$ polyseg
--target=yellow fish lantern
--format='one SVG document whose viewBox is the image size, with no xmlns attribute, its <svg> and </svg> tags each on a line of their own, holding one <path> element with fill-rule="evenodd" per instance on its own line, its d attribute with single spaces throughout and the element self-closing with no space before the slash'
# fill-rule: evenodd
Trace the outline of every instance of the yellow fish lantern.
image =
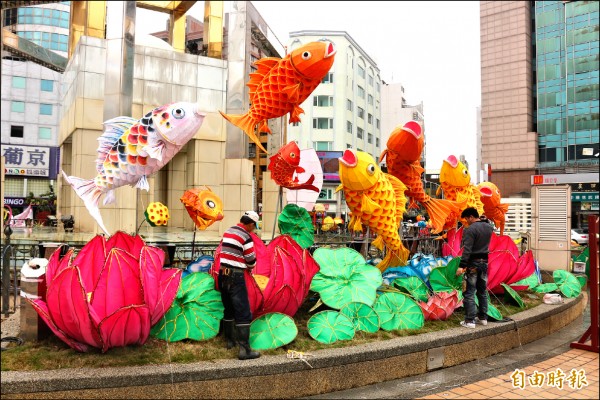
<svg viewBox="0 0 600 400">
<path fill-rule="evenodd" d="M 480 193 L 476 186 L 471 183 L 471 178 L 468 170 L 464 164 L 453 155 L 444 160 L 439 174 L 440 185 L 436 194 L 439 196 L 442 190 L 446 199 L 460 203 L 462 202 L 462 206 L 457 214 L 453 213 L 448 216 L 444 229 L 449 229 L 455 226 L 460 217 L 460 213 L 466 208 L 471 207 L 475 207 L 481 216 L 484 212 L 483 204 L 480 198 Z"/>
<path fill-rule="evenodd" d="M 219 196 L 215 193 L 207 186 L 203 186 L 200 188 L 196 188 L 187 190 L 180 199 L 194 223 L 199 230 L 204 230 L 217 221 L 221 221 L 224 217 L 223 212 L 223 206 L 222 201 Z"/>
<path fill-rule="evenodd" d="M 494 222 L 495 226 L 500 229 L 500 235 L 503 235 L 505 223 L 505 216 L 509 208 L 509 204 L 501 203 L 501 195 L 499 190 L 495 184 L 486 181 L 478 184 L 477 187 L 480 193 L 482 202 L 484 207 L 484 213 L 486 217 Z"/>
<path fill-rule="evenodd" d="M 391 266 L 405 266 L 409 255 L 409 250 L 403 246 L 399 233 L 402 216 L 406 209 L 405 185 L 398 179 L 381 171 L 372 157 L 369 153 L 347 149 L 339 160 L 339 173 L 341 184 L 335 191 L 343 190 L 347 204 L 351 211 L 351 219 L 348 226 L 355 231 L 362 231 L 364 223 L 378 236 L 373 242 L 373 245 L 380 249 L 386 248 L 386 256 L 377 266 L 381 272 Z"/>
</svg>

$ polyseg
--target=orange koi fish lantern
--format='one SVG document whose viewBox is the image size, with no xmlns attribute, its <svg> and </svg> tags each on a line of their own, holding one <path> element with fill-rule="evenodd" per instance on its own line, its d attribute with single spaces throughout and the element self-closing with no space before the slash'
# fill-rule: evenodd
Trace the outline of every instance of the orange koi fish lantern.
<svg viewBox="0 0 600 400">
<path fill-rule="evenodd" d="M 505 216 L 508 211 L 509 204 L 501 203 L 501 195 L 499 190 L 496 185 L 491 182 L 480 182 L 477 186 L 481 196 L 481 200 L 483 204 L 486 217 L 493 221 L 496 227 L 500 228 L 500 235 L 503 235 L 505 223 Z"/>
<path fill-rule="evenodd" d="M 387 156 L 388 173 L 401 180 L 408 188 L 406 194 L 411 200 L 409 208 L 418 208 L 416 201 L 424 206 L 431 219 L 432 229 L 436 233 L 441 231 L 448 216 L 452 213 L 460 213 L 460 204 L 448 200 L 434 199 L 424 192 L 421 176 L 424 170 L 419 163 L 424 146 L 424 136 L 421 125 L 416 121 L 409 121 L 403 126 L 395 129 L 388 140 L 387 147 L 382 153 L 380 160 L 383 161 Z"/>
<path fill-rule="evenodd" d="M 280 186 L 293 190 L 298 190 L 305 189 L 314 191 L 320 194 L 320 189 L 312 184 L 315 180 L 315 174 L 311 175 L 307 181 L 300 184 L 298 178 L 293 179 L 294 173 L 300 173 L 305 172 L 304 168 L 299 166 L 300 160 L 300 149 L 295 141 L 292 141 L 281 148 L 276 155 L 270 157 L 270 161 L 268 168 L 271 172 L 271 178 Z"/>
<path fill-rule="evenodd" d="M 247 84 L 250 90 L 249 94 L 251 106 L 248 112 L 242 115 L 227 115 L 220 111 L 224 118 L 244 131 L 253 142 L 267 154 L 266 150 L 262 145 L 255 131 L 256 126 L 260 124 L 259 132 L 271 133 L 267 123 L 269 119 L 280 117 L 288 113 L 290 114 L 289 123 L 300 122 L 300 116 L 304 111 L 300 106 L 320 83 L 333 65 L 336 51 L 332 42 L 319 41 L 309 43 L 294 50 L 282 59 L 274 57 L 267 57 L 254 62 L 259 69 L 250 75 L 250 80 Z"/>
<path fill-rule="evenodd" d="M 339 160 L 339 173 L 341 184 L 335 191 L 343 190 L 347 204 L 351 211 L 352 215 L 348 226 L 355 231 L 362 231 L 364 222 L 377 236 L 372 245 L 380 249 L 386 248 L 387 252 L 385 257 L 377 266 L 382 272 L 389 267 L 406 265 L 409 253 L 402 243 L 398 231 L 405 210 L 406 198 L 404 194 L 406 186 L 398 179 L 381 171 L 372 157 L 369 153 L 347 149 Z"/>
<path fill-rule="evenodd" d="M 187 190 L 180 199 L 194 223 L 199 230 L 204 230 L 215 222 L 223 219 L 223 207 L 222 200 L 207 186 L 202 186 L 204 187 Z"/>
</svg>

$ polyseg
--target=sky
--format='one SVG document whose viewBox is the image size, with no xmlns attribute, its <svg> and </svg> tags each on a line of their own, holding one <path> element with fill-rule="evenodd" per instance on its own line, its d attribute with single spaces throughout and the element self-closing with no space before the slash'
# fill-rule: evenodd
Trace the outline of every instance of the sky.
<svg viewBox="0 0 600 400">
<path fill-rule="evenodd" d="M 377 64 L 382 80 L 388 83 L 402 83 L 405 89 L 405 96 L 409 105 L 424 104 L 427 169 L 439 169 L 444 159 L 452 154 L 458 156 L 464 154 L 469 164 L 472 180 L 476 180 L 476 107 L 480 107 L 480 56 L 479 1 L 382 1 L 356 2 L 322 1 L 318 2 L 302 1 L 252 1 L 255 7 L 283 45 L 288 45 L 290 32 L 305 30 L 323 30 L 346 31 Z M 165 22 L 140 24 L 138 15 L 138 32 L 151 33 L 157 25 L 163 27 Z M 203 2 L 198 2 L 190 11 L 191 15 L 203 21 Z M 230 2 L 225 2 L 225 13 L 229 10 Z M 139 13 L 151 12 L 137 8 Z"/>
</svg>

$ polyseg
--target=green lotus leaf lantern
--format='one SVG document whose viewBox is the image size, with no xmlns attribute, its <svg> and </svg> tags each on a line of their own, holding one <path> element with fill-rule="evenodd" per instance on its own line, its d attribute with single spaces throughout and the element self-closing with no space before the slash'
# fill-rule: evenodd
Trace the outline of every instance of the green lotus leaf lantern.
<svg viewBox="0 0 600 400">
<path fill-rule="evenodd" d="M 546 293 L 553 292 L 558 290 L 558 285 L 555 283 L 544 283 L 530 289 L 534 291 L 534 292 L 541 293 Z"/>
<path fill-rule="evenodd" d="M 339 340 L 351 340 L 355 334 L 354 326 L 350 318 L 336 311 L 327 310 L 317 313 L 310 318 L 307 323 L 308 331 L 309 335 L 314 339 L 322 343 L 329 344 L 333 343 Z"/>
<path fill-rule="evenodd" d="M 213 277 L 207 273 L 198 272 L 189 275 L 182 279 L 181 284 L 172 305 L 164 316 L 151 330 L 151 335 L 169 342 L 173 342 L 185 339 L 202 340 L 207 340 L 215 337 L 218 333 L 224 309 L 220 294 L 215 288 L 215 283 Z"/>
<path fill-rule="evenodd" d="M 380 320 L 380 325 L 382 329 L 388 331 L 404 329 L 421 329 L 424 324 L 424 315 L 419 305 L 408 296 L 401 293 L 386 292 L 379 296 L 373 307 L 379 316 Z"/>
<path fill-rule="evenodd" d="M 503 320 L 504 318 L 500 311 L 492 304 L 490 298 L 489 293 L 487 293 L 488 312 L 487 313 L 488 317 L 490 317 L 494 320 L 499 321 Z M 479 305 L 477 296 L 475 296 L 475 303 L 477 306 Z"/>
<path fill-rule="evenodd" d="M 358 302 L 351 302 L 342 307 L 340 313 L 347 316 L 353 323 L 356 331 L 357 330 L 373 333 L 378 331 L 380 327 L 379 316 L 372 307 L 366 304 Z"/>
<path fill-rule="evenodd" d="M 295 204 L 289 203 L 283 209 L 278 218 L 278 226 L 282 235 L 288 234 L 305 250 L 314 244 L 314 228 L 311 217 L 306 209 Z"/>
<path fill-rule="evenodd" d="M 501 283 L 501 286 L 504 288 L 505 292 L 505 299 L 510 299 L 515 303 L 521 308 L 522 308 L 526 307 L 523 301 L 517 292 L 508 285 L 504 283 Z"/>
<path fill-rule="evenodd" d="M 460 300 L 462 297 L 462 282 L 463 278 L 462 275 L 457 276 L 456 273 L 460 263 L 460 257 L 456 257 L 449 261 L 447 265 L 434 268 L 432 270 L 429 277 L 429 282 L 434 292 L 452 292 L 452 290 L 457 290 Z"/>
<path fill-rule="evenodd" d="M 269 313 L 263 315 L 252 322 L 250 329 L 250 344 L 252 349 L 257 350 L 268 350 L 277 348 L 291 343 L 297 337 L 298 330 L 292 318 L 282 313 Z"/>
<path fill-rule="evenodd" d="M 313 277 L 310 290 L 318 292 L 323 303 L 332 308 L 340 310 L 344 305 L 353 302 L 359 302 L 369 305 L 374 304 L 377 289 L 383 282 L 381 272 L 375 267 L 368 264 L 360 253 L 350 248 L 329 249 L 325 248 L 318 248 L 312 256 L 320 266 L 319 272 Z"/>
<path fill-rule="evenodd" d="M 392 283 L 393 286 L 399 289 L 403 292 L 409 294 L 414 300 L 418 301 L 427 302 L 429 297 L 429 291 L 426 285 L 419 277 L 415 276 L 408 277 L 404 277 L 396 278 Z"/>
<path fill-rule="evenodd" d="M 571 273 L 567 271 L 563 270 L 555 270 L 553 273 L 553 278 L 558 288 L 563 294 L 566 298 L 572 298 L 577 297 L 581 293 L 582 287 L 580 283 L 575 276 Z"/>
<path fill-rule="evenodd" d="M 526 286 L 530 289 L 531 289 L 539 285 L 539 279 L 537 273 L 534 272 L 533 274 L 528 277 L 518 281 L 510 284 L 511 287 L 522 286 Z"/>
<path fill-rule="evenodd" d="M 577 275 L 576 278 L 579 282 L 582 289 L 586 285 L 587 281 L 587 276 L 583 275 Z"/>
</svg>

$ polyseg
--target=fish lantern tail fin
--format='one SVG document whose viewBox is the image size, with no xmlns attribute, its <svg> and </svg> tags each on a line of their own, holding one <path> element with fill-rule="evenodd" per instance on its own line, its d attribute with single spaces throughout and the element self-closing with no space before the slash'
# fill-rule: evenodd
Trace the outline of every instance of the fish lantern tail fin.
<svg viewBox="0 0 600 400">
<path fill-rule="evenodd" d="M 83 201 L 90 214 L 96 221 L 102 230 L 110 237 L 110 234 L 104 225 L 98 206 L 100 196 L 102 195 L 102 191 L 98 188 L 93 179 L 91 180 L 87 180 L 72 176 L 68 176 L 63 170 L 62 172 L 63 176 L 67 182 L 71 185 L 77 194 Z"/>
<path fill-rule="evenodd" d="M 241 115 L 228 115 L 220 111 L 219 112 L 225 119 L 231 123 L 244 131 L 249 138 L 255 143 L 257 147 L 261 149 L 263 152 L 268 153 L 266 149 L 262 145 L 258 137 L 255 133 L 255 129 L 257 122 L 248 113 Z"/>
<path fill-rule="evenodd" d="M 383 272 L 390 267 L 405 266 L 411 252 L 402 245 L 397 251 L 393 251 L 388 249 L 387 253 L 383 260 L 376 266 L 381 272 Z"/>
<path fill-rule="evenodd" d="M 438 233 L 442 231 L 448 217 L 453 213 L 460 215 L 462 203 L 448 200 L 431 198 L 426 201 L 423 204 L 430 218 L 433 229 L 433 233 Z"/>
</svg>

